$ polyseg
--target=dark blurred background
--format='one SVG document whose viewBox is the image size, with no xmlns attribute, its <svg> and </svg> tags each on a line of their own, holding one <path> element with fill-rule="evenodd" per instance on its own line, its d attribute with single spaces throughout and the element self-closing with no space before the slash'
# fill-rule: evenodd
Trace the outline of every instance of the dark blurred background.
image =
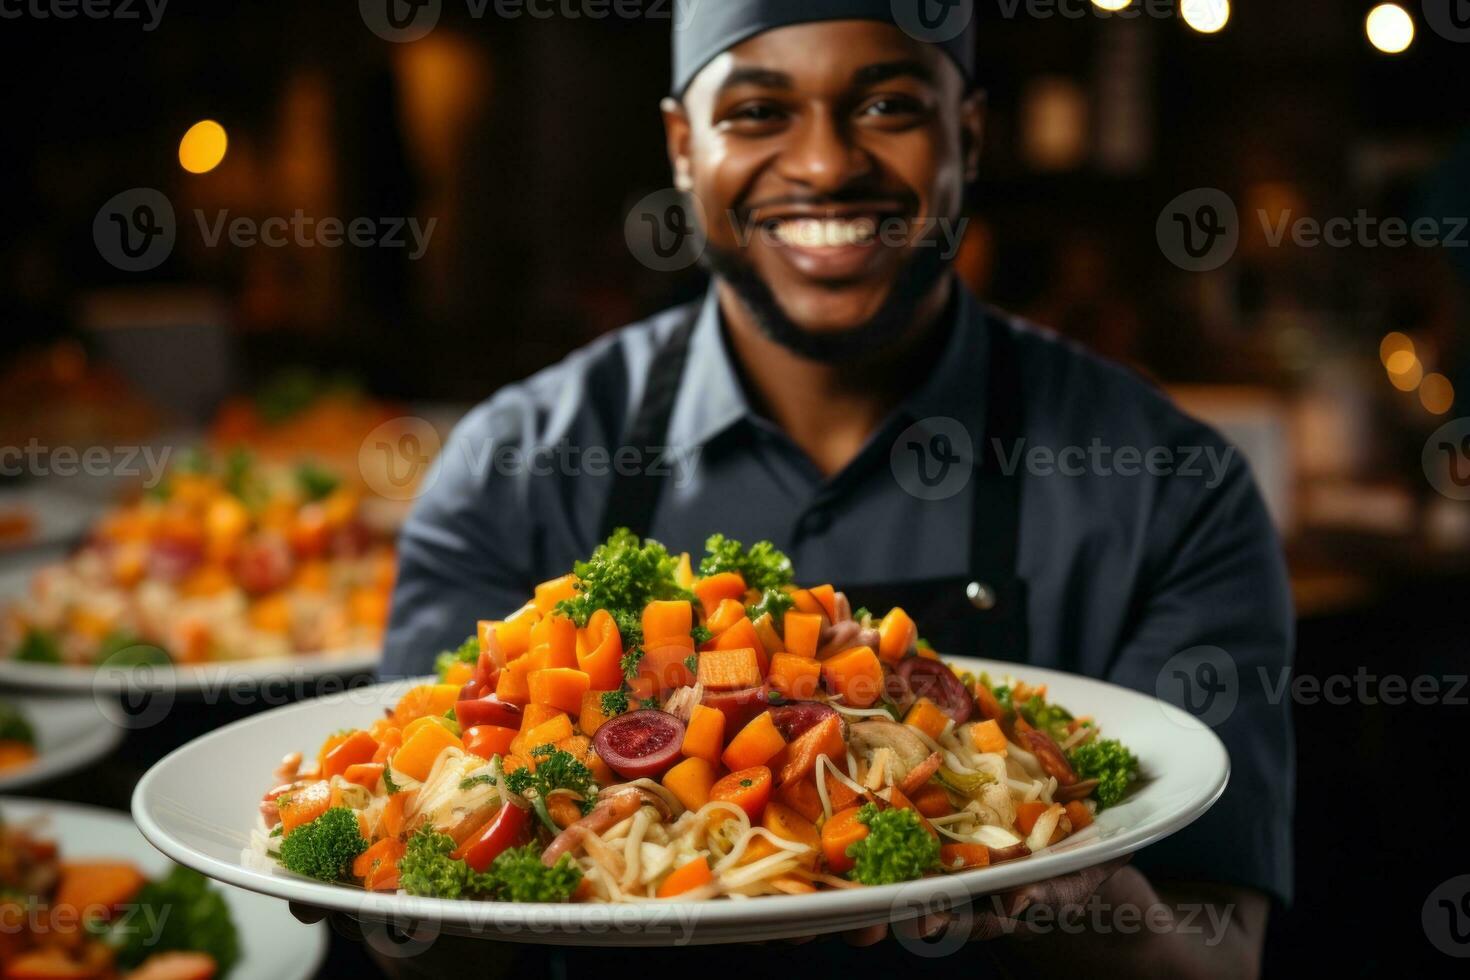
<svg viewBox="0 0 1470 980">
<path fill-rule="evenodd" d="M 621 19 L 595 4 L 544 5 L 552 15 L 476 18 L 465 3 L 444 2 L 436 28 L 411 44 L 374 35 L 352 4 L 170 2 L 152 31 L 140 19 L 41 16 L 17 3 L 1 21 L 3 236 L 0 236 L 0 444 L 33 439 L 114 444 L 208 425 L 228 398 L 304 364 L 397 402 L 456 411 L 597 336 L 699 291 L 699 275 L 654 273 L 630 253 L 622 232 L 630 207 L 669 183 L 657 100 L 665 93 L 672 3 L 660 15 Z M 1224 28 L 1208 33 L 1171 16 L 1108 17 L 1089 0 L 1018 5 L 983 2 L 982 73 L 990 94 L 987 147 L 957 267 L 985 298 L 1061 331 L 1167 385 L 1187 408 L 1220 426 L 1250 458 L 1288 544 L 1301 619 L 1297 674 L 1452 677 L 1465 671 L 1464 588 L 1470 583 L 1470 512 L 1459 469 L 1470 471 L 1470 423 L 1430 438 L 1470 411 L 1470 3 L 1405 5 L 1369 19 L 1364 0 L 1236 0 Z M 1419 914 L 1429 892 L 1447 877 L 1470 870 L 1463 836 L 1463 701 L 1390 707 L 1355 695 L 1345 704 L 1299 703 L 1299 889 L 1296 907 L 1273 918 L 1269 973 L 1331 965 L 1354 976 L 1415 963 L 1436 974 L 1452 963 L 1427 942 Z M 435 221 L 428 248 L 209 245 L 193 214 Z M 131 188 L 162 192 L 178 217 L 169 258 L 150 271 L 124 272 L 104 258 L 92 235 L 99 208 Z M 1157 230 L 1168 205 L 1183 193 L 1215 187 L 1240 215 L 1238 250 L 1213 271 L 1189 271 L 1173 261 Z M 1338 245 L 1272 244 L 1284 220 L 1430 219 L 1449 242 L 1384 245 L 1381 228 Z M 220 161 L 207 136 L 184 136 L 204 119 L 228 135 Z M 1198 28 L 1224 9 L 1223 0 L 1184 4 Z"/>
</svg>

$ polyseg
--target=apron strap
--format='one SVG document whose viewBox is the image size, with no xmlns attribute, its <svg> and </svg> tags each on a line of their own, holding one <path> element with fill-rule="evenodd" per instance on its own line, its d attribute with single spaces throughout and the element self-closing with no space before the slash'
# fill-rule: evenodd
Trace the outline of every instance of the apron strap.
<svg viewBox="0 0 1470 980">
<path fill-rule="evenodd" d="M 696 302 L 680 312 L 680 322 L 656 353 L 650 366 L 646 389 L 637 412 L 624 437 L 623 444 L 644 453 L 665 443 L 679 387 L 687 360 L 690 341 L 702 304 Z M 605 540 L 619 527 L 627 527 L 641 538 L 649 535 L 664 481 L 642 470 L 634 475 L 616 472 L 602 520 L 600 541 Z"/>
</svg>

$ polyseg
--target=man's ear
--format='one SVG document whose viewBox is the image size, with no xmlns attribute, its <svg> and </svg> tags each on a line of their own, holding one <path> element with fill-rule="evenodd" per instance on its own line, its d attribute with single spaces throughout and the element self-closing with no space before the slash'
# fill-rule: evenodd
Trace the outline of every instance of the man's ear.
<svg viewBox="0 0 1470 980">
<path fill-rule="evenodd" d="M 666 137 L 666 148 L 674 178 L 674 188 L 686 192 L 692 190 L 691 165 L 689 151 L 691 128 L 687 113 L 679 100 L 669 96 L 661 100 L 660 107 L 664 122 Z"/>
<path fill-rule="evenodd" d="M 987 97 L 985 91 L 977 89 L 969 94 L 962 103 L 960 119 L 966 181 L 971 182 L 978 180 L 987 106 Z"/>
</svg>

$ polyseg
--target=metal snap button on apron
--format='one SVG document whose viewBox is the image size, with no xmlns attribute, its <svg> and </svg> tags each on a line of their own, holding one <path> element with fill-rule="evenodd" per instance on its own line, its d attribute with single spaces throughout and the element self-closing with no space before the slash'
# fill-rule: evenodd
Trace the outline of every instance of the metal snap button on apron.
<svg viewBox="0 0 1470 980">
<path fill-rule="evenodd" d="M 966 594 L 972 605 L 981 610 L 991 610 L 997 605 L 997 596 L 995 591 L 989 584 L 977 581 L 971 581 L 966 588 Z"/>
</svg>

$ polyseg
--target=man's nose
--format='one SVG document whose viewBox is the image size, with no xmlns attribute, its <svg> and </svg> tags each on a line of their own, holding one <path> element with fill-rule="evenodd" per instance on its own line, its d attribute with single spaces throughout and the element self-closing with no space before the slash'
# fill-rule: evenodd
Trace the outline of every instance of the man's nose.
<svg viewBox="0 0 1470 980">
<path fill-rule="evenodd" d="M 830 112 L 818 112 L 807 117 L 792 134 L 778 161 L 778 173 L 787 180 L 803 185 L 815 193 L 834 193 L 857 179 L 870 174 L 873 162 L 852 140 L 838 120 Z"/>
</svg>

